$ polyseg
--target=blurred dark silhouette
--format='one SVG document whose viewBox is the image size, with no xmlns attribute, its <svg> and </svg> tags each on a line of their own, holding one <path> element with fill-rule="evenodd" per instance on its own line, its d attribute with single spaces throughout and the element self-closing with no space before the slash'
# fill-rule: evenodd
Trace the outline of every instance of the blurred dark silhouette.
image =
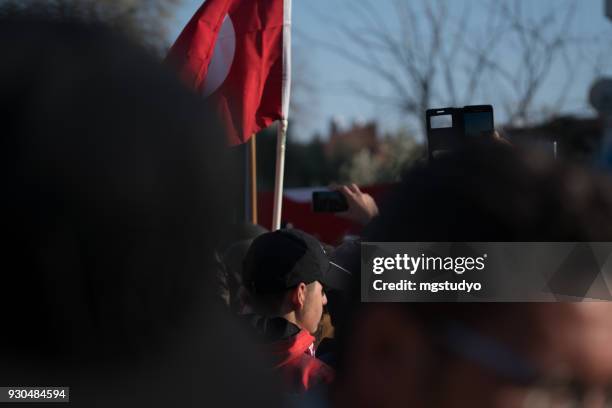
<svg viewBox="0 0 612 408">
<path fill-rule="evenodd" d="M 70 386 L 72 406 L 245 406 L 275 406 L 273 387 L 266 372 L 260 371 L 258 357 L 229 318 L 214 303 L 212 253 L 229 219 L 228 202 L 233 202 L 233 164 L 226 159 L 225 138 L 202 102 L 180 86 L 179 81 L 150 55 L 97 23 L 46 16 L 40 9 L 36 12 L 3 13 L 0 22 L 0 42 L 5 52 L 0 63 L 0 101 L 2 201 L 2 282 L 0 286 L 0 313 L 5 324 L 0 337 L 0 384 L 27 386 Z"/>
<path fill-rule="evenodd" d="M 258 225 L 249 223 L 244 223 L 235 226 L 228 231 L 229 236 L 223 244 L 218 247 L 215 256 L 215 278 L 216 294 L 217 298 L 235 314 L 242 314 L 248 306 L 248 292 L 244 286 L 243 281 L 243 262 L 247 252 L 253 240 L 261 234 L 268 232 L 268 230 Z"/>
<path fill-rule="evenodd" d="M 84 22 L 92 22 L 101 21 L 115 31 L 119 31 L 133 41 L 153 52 L 158 58 L 164 56 L 169 46 L 168 39 L 172 26 L 175 22 L 175 13 L 184 0 L 47 0 L 43 1 L 35 0 L 0 0 L 0 13 L 13 15 L 17 12 L 31 13 L 32 9 L 49 17 L 61 19 L 76 18 Z"/>
<path fill-rule="evenodd" d="M 606 241 L 612 238 L 612 226 L 608 221 L 612 213 L 612 185 L 609 179 L 592 173 L 586 168 L 555 163 L 552 157 L 536 151 L 524 151 L 494 142 L 465 146 L 464 150 L 407 173 L 401 187 L 387 200 L 369 233 L 369 240 L 396 241 L 476 242 L 481 241 Z"/>
<path fill-rule="evenodd" d="M 504 127 L 504 134 L 516 145 L 523 145 L 527 148 L 539 148 L 553 157 L 553 143 L 557 142 L 558 157 L 564 160 L 582 164 L 594 163 L 601 151 L 603 139 L 604 124 L 601 118 L 581 118 L 569 116 L 559 116 L 538 124 L 526 127 Z"/>
<path fill-rule="evenodd" d="M 351 315 L 336 326 L 340 356 L 335 406 L 487 407 L 603 406 L 612 378 L 612 354 L 609 346 L 612 341 L 612 305 L 606 302 L 578 303 L 442 303 L 376 304 L 359 302 L 359 279 L 355 279 Z M 612 185 L 609 179 L 546 158 L 526 156 L 507 146 L 489 143 L 485 146 L 467 146 L 466 150 L 440 159 L 410 172 L 399 189 L 388 200 L 366 234 L 367 241 L 378 242 L 590 241 L 612 241 Z"/>
</svg>

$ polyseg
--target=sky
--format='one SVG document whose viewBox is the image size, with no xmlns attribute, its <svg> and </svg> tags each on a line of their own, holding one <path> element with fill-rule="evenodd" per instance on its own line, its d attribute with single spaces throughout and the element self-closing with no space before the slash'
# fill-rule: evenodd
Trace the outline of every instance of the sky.
<svg viewBox="0 0 612 408">
<path fill-rule="evenodd" d="M 399 129 L 405 129 L 420 138 L 420 129 L 417 120 L 393 107 L 359 95 L 355 89 L 362 89 L 380 96 L 394 95 L 395 90 L 375 74 L 342 57 L 340 49 L 363 56 L 363 49 L 353 41 L 347 40 L 337 28 L 337 24 L 345 24 L 349 29 L 368 34 L 368 25 L 354 15 L 354 3 L 367 0 L 293 0 L 292 14 L 293 68 L 294 85 L 292 91 L 292 101 L 301 108 L 299 112 L 290 112 L 289 120 L 293 125 L 293 137 L 307 141 L 316 134 L 327 135 L 330 120 L 334 120 L 342 126 L 376 120 L 383 131 L 393 132 Z M 540 90 L 535 96 L 534 106 L 543 112 L 561 95 L 567 95 L 560 112 L 591 117 L 595 112 L 588 103 L 588 92 L 595 78 L 600 75 L 612 75 L 612 58 L 602 57 L 604 49 L 612 47 L 612 21 L 604 16 L 604 0 L 575 0 L 576 8 L 568 27 L 560 18 L 550 24 L 550 31 L 565 31 L 581 41 L 570 47 L 566 60 L 560 58 L 555 61 Z M 466 28 L 470 33 L 470 41 L 485 41 L 491 28 L 498 23 L 488 20 L 491 0 L 442 0 L 448 7 L 448 27 L 458 27 L 464 12 L 468 17 Z M 463 104 L 493 104 L 495 111 L 496 126 L 508 120 L 502 105 L 513 92 L 512 86 L 498 82 L 498 78 L 482 77 L 479 90 Z M 516 40 L 508 36 L 508 40 L 495 45 L 490 55 L 510 73 L 519 73 L 520 55 Z M 410 24 L 398 17 L 392 0 L 370 0 L 380 18 L 393 34 Z M 538 0 L 524 2 L 525 21 L 535 20 L 568 4 L 573 0 Z M 169 34 L 171 44 L 203 0 L 183 0 Z M 467 82 L 467 74 L 474 63 L 467 55 L 456 59 L 453 66 L 459 87 Z M 435 86 L 439 105 L 448 101 L 448 91 L 441 79 Z M 424 22 L 423 0 L 411 0 L 417 21 Z M 385 65 L 394 63 L 383 58 L 379 63 Z M 450 45 L 453 38 L 451 31 L 446 39 Z M 508 0 L 499 0 L 498 3 L 512 3 Z"/>
</svg>

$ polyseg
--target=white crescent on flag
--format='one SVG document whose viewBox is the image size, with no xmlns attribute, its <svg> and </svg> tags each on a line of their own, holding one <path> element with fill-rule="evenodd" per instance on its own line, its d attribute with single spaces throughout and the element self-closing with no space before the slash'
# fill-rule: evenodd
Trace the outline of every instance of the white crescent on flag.
<svg viewBox="0 0 612 408">
<path fill-rule="evenodd" d="M 219 33 L 215 46 L 210 64 L 208 68 L 208 72 L 202 92 L 202 96 L 206 97 L 210 95 L 220 87 L 228 76 L 235 54 L 236 40 L 234 27 L 230 16 L 226 14 L 221 27 Z"/>
<path fill-rule="evenodd" d="M 168 53 L 166 61 L 175 68 L 187 86 L 210 101 L 217 111 L 221 121 L 225 126 L 229 144 L 234 145 L 245 143 L 252 135 L 278 121 L 285 123 L 288 118 L 291 72 L 291 0 L 206 0 L 187 24 Z"/>
</svg>

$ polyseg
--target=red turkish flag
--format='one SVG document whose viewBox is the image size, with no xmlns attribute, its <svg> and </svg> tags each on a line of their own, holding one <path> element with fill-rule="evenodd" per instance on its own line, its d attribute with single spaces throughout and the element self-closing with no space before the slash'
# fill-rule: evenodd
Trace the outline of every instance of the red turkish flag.
<svg viewBox="0 0 612 408">
<path fill-rule="evenodd" d="M 244 143 L 255 133 L 267 127 L 276 120 L 286 119 L 288 111 L 290 79 L 290 0 L 207 0 L 191 19 L 169 51 L 166 61 L 176 68 L 187 85 L 203 96 L 213 98 L 227 129 L 230 145 Z"/>
</svg>

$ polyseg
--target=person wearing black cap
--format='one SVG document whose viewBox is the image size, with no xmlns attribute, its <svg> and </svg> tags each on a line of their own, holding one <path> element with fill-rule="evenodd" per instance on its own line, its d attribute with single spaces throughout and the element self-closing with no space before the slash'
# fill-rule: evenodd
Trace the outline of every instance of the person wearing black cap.
<svg viewBox="0 0 612 408">
<path fill-rule="evenodd" d="M 274 368 L 281 372 L 289 392 L 300 393 L 318 385 L 329 384 L 333 379 L 335 371 L 314 356 L 313 335 L 317 330 L 323 311 L 323 306 L 327 303 L 325 288 L 335 287 L 342 282 L 344 271 L 332 262 L 319 241 L 315 238 L 299 230 L 291 229 L 276 231 L 264 234 L 254 240 L 247 253 L 244 264 L 244 277 L 246 286 L 250 292 L 254 310 L 259 314 L 248 316 L 251 325 L 259 335 L 260 342 L 266 345 L 267 351 L 273 360 Z"/>
</svg>

